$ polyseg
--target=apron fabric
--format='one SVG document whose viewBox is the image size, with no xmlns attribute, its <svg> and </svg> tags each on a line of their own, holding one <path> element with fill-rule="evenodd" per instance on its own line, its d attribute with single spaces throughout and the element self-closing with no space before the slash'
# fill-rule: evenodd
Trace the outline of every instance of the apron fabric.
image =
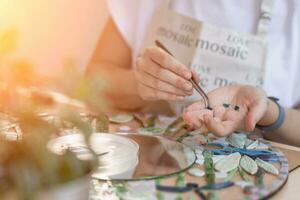
<svg viewBox="0 0 300 200">
<path fill-rule="evenodd" d="M 226 28 L 220 27 L 185 16 L 175 12 L 170 9 L 172 0 L 165 0 L 157 10 L 151 21 L 142 49 L 155 45 L 154 40 L 160 40 L 166 47 L 177 59 L 188 67 L 194 70 L 200 77 L 200 83 L 203 89 L 208 92 L 219 87 L 235 84 L 244 84 L 256 86 L 262 86 L 264 79 L 265 65 L 267 54 L 267 36 L 268 30 L 272 17 L 272 13 L 274 4 L 274 0 L 262 0 L 260 11 L 260 16 L 257 25 L 257 29 L 255 34 L 242 33 Z M 195 91 L 193 96 L 187 97 L 185 101 L 181 102 L 169 102 L 172 108 L 176 114 L 180 114 L 185 107 L 202 98 Z"/>
</svg>

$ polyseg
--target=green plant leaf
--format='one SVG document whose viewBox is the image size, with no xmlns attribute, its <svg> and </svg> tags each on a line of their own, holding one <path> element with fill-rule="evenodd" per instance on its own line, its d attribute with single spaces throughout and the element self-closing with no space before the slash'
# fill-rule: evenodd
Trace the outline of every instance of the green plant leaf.
<svg viewBox="0 0 300 200">
<path fill-rule="evenodd" d="M 263 188 L 264 186 L 264 175 L 265 173 L 263 169 L 259 168 L 256 174 L 255 173 L 255 178 L 254 182 L 257 187 Z"/>
<path fill-rule="evenodd" d="M 246 174 L 243 169 L 239 166 L 238 169 L 240 175 L 242 179 L 243 180 L 249 182 L 250 181 L 248 177 L 247 178 Z"/>
<path fill-rule="evenodd" d="M 205 178 L 207 184 L 214 184 L 215 182 L 215 178 L 213 162 L 212 158 L 213 154 L 212 153 L 207 151 L 203 151 L 204 160 L 204 164 Z"/>
<path fill-rule="evenodd" d="M 232 170 L 228 173 L 226 179 L 225 177 L 225 181 L 232 181 L 233 180 L 238 169 L 239 168 L 236 168 Z"/>
<path fill-rule="evenodd" d="M 176 183 L 176 185 L 177 187 L 181 187 L 185 186 L 185 174 L 183 173 L 179 173 L 177 176 Z"/>
</svg>

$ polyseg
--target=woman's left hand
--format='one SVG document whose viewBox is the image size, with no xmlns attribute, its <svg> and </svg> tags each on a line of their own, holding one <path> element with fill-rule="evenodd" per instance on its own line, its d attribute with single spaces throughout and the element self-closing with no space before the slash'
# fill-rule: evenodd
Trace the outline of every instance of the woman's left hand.
<svg viewBox="0 0 300 200">
<path fill-rule="evenodd" d="M 209 98 L 211 110 L 205 109 L 204 104 L 202 100 L 191 105 L 185 110 L 183 117 L 186 123 L 194 128 L 200 128 L 204 126 L 208 129 L 208 131 L 212 132 L 218 136 L 225 136 L 235 131 L 240 130 L 250 131 L 254 130 L 256 123 L 263 117 L 266 112 L 267 108 L 267 98 L 265 92 L 261 89 L 257 87 L 242 85 L 231 85 L 233 86 L 222 87 L 214 90 L 207 94 Z"/>
</svg>

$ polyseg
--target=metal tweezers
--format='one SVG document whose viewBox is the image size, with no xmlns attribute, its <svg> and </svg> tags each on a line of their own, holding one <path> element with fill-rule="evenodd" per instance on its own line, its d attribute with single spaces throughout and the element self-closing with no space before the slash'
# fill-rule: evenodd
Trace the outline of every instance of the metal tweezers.
<svg viewBox="0 0 300 200">
<path fill-rule="evenodd" d="M 195 90 L 200 94 L 204 101 L 205 108 L 211 110 L 212 110 L 210 106 L 209 99 L 207 95 L 203 90 L 197 83 L 194 79 L 193 76 L 189 80 L 192 84 Z M 156 40 L 155 39 L 155 44 L 166 52 L 170 55 L 174 57 L 174 56 L 160 41 Z"/>
</svg>

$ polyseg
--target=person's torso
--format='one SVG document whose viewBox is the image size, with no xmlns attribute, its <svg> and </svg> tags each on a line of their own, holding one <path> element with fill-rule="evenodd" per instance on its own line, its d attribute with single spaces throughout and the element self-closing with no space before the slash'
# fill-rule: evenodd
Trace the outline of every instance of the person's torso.
<svg viewBox="0 0 300 200">
<path fill-rule="evenodd" d="M 266 63 L 264 87 L 267 91 L 268 95 L 276 96 L 280 97 L 281 101 L 284 105 L 291 106 L 296 102 L 292 101 L 300 96 L 295 89 L 300 71 L 299 68 L 300 61 L 297 55 L 300 41 L 299 42 L 300 29 L 298 25 L 299 21 L 299 3 L 291 0 L 285 1 L 275 0 L 273 16 L 269 32 L 267 36 L 267 40 L 269 44 L 269 50 Z M 226 28 L 249 34 L 255 34 L 256 29 L 260 13 L 261 0 L 250 1 L 228 0 L 216 0 L 212 1 L 198 0 L 189 0 L 185 1 L 175 0 L 171 4 L 170 9 L 182 14 L 217 26 Z M 150 3 L 149 1 L 140 1 L 138 7 L 137 19 L 135 35 L 136 40 L 133 45 L 133 54 L 134 60 L 141 48 L 147 29 L 149 23 L 153 14 L 162 1 L 154 1 Z"/>
</svg>

